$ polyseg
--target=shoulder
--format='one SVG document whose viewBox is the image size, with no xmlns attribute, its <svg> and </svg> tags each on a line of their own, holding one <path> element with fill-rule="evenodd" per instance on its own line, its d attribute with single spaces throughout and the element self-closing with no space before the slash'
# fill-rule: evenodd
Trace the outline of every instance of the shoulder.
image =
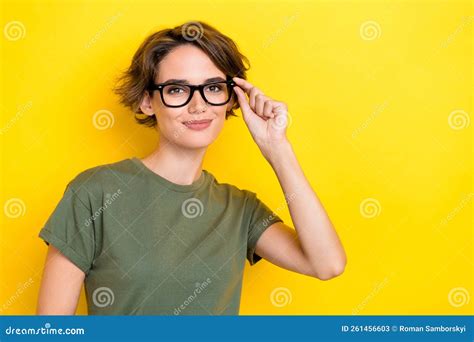
<svg viewBox="0 0 474 342">
<path fill-rule="evenodd" d="M 99 194 L 105 188 L 111 188 L 116 187 L 127 182 L 127 177 L 132 177 L 136 172 L 130 162 L 130 159 L 125 159 L 120 161 L 94 166 L 79 172 L 71 179 L 67 185 L 66 190 L 80 195 L 80 197 L 90 197 L 90 195 Z"/>
<path fill-rule="evenodd" d="M 242 201 L 244 204 L 252 200 L 256 197 L 256 193 L 252 191 L 236 185 L 230 183 L 222 182 L 218 181 L 209 171 L 208 173 L 211 178 L 210 185 L 210 189 L 215 193 L 220 194 L 228 199 L 231 199 L 235 201 Z"/>
</svg>

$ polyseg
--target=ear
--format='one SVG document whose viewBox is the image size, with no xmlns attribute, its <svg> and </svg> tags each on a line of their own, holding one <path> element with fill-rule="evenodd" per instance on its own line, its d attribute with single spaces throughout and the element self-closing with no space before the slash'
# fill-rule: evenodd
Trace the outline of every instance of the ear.
<svg viewBox="0 0 474 342">
<path fill-rule="evenodd" d="M 152 106 L 152 99 L 148 91 L 145 91 L 145 94 L 143 98 L 139 107 L 144 114 L 151 116 L 155 114 L 155 112 Z"/>
</svg>

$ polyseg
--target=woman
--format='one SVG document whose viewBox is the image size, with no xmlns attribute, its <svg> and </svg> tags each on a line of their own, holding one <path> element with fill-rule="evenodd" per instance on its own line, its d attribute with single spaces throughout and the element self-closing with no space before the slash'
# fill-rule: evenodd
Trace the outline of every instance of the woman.
<svg viewBox="0 0 474 342">
<path fill-rule="evenodd" d="M 245 258 L 252 265 L 263 258 L 280 267 L 323 280 L 342 274 L 346 261 L 344 250 L 326 213 L 303 173 L 286 136 L 287 105 L 274 100 L 244 79 L 248 61 L 238 50 L 233 41 L 206 23 L 192 22 L 152 34 L 142 43 L 116 89 L 123 103 L 135 112 L 138 123 L 156 128 L 159 133 L 159 142 L 155 151 L 143 159 L 135 157 L 85 170 L 76 176 L 67 186 L 63 197 L 39 234 L 49 246 L 38 303 L 38 314 L 74 314 L 83 282 L 85 286 L 89 314 L 116 315 L 238 314 Z M 253 139 L 274 170 L 287 200 L 296 231 L 287 225 L 250 191 L 217 181 L 202 165 L 206 150 L 222 130 L 225 121 L 239 106 Z"/>
</svg>

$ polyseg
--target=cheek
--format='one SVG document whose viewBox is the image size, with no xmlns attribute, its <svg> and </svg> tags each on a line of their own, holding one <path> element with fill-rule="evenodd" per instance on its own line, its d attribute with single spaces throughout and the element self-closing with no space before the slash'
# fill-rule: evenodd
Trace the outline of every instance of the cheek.
<svg viewBox="0 0 474 342">
<path fill-rule="evenodd" d="M 225 124 L 225 114 L 222 116 L 220 116 L 215 119 L 213 123 L 213 133 L 216 137 L 218 135 L 223 128 Z"/>
<path fill-rule="evenodd" d="M 163 105 L 162 106 L 161 102 L 154 107 L 156 109 L 155 114 L 157 117 L 158 122 L 160 122 L 167 125 L 167 126 L 174 123 L 175 122 L 180 122 L 176 119 L 179 117 L 180 113 L 177 109 L 170 108 Z"/>
<path fill-rule="evenodd" d="M 170 108 L 162 107 L 156 114 L 157 119 L 158 123 L 158 127 L 160 132 L 169 139 L 171 139 L 176 136 L 180 135 L 186 128 L 179 120 L 179 113 Z"/>
</svg>

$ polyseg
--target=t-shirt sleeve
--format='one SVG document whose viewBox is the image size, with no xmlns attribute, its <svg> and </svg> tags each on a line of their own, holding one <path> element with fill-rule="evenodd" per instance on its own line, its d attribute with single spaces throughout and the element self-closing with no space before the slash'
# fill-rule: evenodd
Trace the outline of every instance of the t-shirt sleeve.
<svg viewBox="0 0 474 342">
<path fill-rule="evenodd" d="M 256 245 L 258 240 L 264 231 L 274 223 L 278 222 L 282 222 L 284 221 L 264 203 L 260 200 L 254 192 L 248 191 L 249 196 L 247 206 L 249 206 L 250 219 L 250 223 L 248 231 L 247 244 L 247 258 L 251 266 L 253 265 L 262 259 L 255 251 Z"/>
<path fill-rule="evenodd" d="M 51 244 L 56 248 L 87 275 L 92 265 L 94 258 L 95 251 L 94 228 L 94 223 L 92 213 L 86 197 L 81 199 L 77 189 L 76 191 L 70 182 L 67 186 L 61 199 L 43 227 L 40 231 L 39 236 L 47 245 Z"/>
</svg>

